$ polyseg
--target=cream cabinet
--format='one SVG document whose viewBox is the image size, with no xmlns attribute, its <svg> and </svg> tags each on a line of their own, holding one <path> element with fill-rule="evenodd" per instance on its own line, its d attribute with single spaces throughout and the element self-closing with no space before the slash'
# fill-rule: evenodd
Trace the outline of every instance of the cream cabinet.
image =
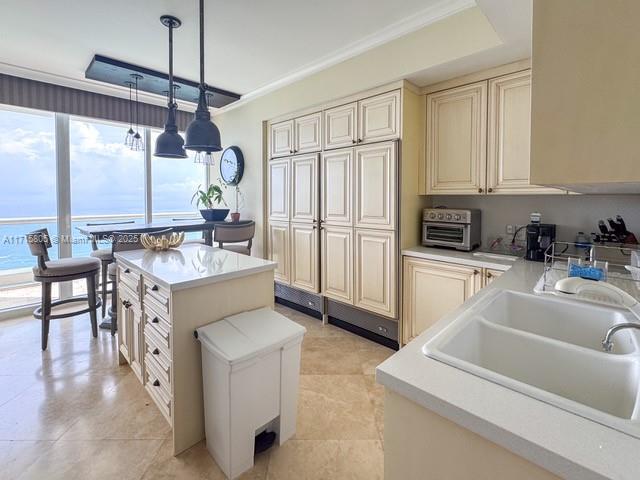
<svg viewBox="0 0 640 480">
<path fill-rule="evenodd" d="M 488 133 L 487 156 L 487 193 L 502 194 L 532 194 L 549 193 L 562 194 L 562 190 L 531 185 L 530 178 L 531 97 L 531 71 L 523 71 L 489 80 Z"/>
<path fill-rule="evenodd" d="M 320 151 L 322 147 L 322 113 L 318 112 L 313 114 L 294 119 L 294 144 L 293 153 L 297 154 Z"/>
<path fill-rule="evenodd" d="M 402 337 L 404 345 L 431 326 L 444 316 L 454 310 L 479 290 L 482 285 L 481 269 L 473 267 L 452 264 L 409 257 L 403 257 L 403 292 Z"/>
<path fill-rule="evenodd" d="M 487 268 L 483 269 L 483 288 L 489 285 L 490 284 L 504 273 L 503 271 L 492 269 Z"/>
<path fill-rule="evenodd" d="M 290 253 L 289 234 L 290 226 L 288 222 L 270 222 L 268 226 L 268 258 L 278 264 L 274 272 L 274 276 L 275 280 L 281 283 L 290 284 Z"/>
<path fill-rule="evenodd" d="M 291 163 L 291 191 L 292 189 L 291 221 L 307 223 L 317 222 L 318 218 L 317 209 L 318 202 L 317 195 L 317 184 L 318 154 L 292 156 Z"/>
<path fill-rule="evenodd" d="M 268 216 L 269 220 L 284 221 L 289 221 L 290 187 L 290 159 L 280 159 L 269 162 L 268 167 Z"/>
<path fill-rule="evenodd" d="M 351 146 L 357 142 L 357 101 L 349 104 L 336 107 L 326 110 L 324 114 L 325 131 L 324 146 L 325 150 Z"/>
<path fill-rule="evenodd" d="M 486 170 L 487 82 L 484 81 L 432 94 L 427 96 L 427 127 L 426 152 L 427 194 L 472 194 L 484 192 Z"/>
<path fill-rule="evenodd" d="M 396 228 L 396 145 L 395 141 L 355 148 L 355 227 L 387 229 L 392 230 Z"/>
<path fill-rule="evenodd" d="M 364 99 L 358 102 L 358 142 L 362 143 L 395 139 L 400 137 L 400 91 L 396 90 L 391 92 Z"/>
<path fill-rule="evenodd" d="M 353 302 L 353 229 L 349 227 L 334 226 L 326 225 L 321 228 L 322 270 L 321 268 L 322 289 L 322 293 L 326 296 L 342 302 L 352 304 Z"/>
<path fill-rule="evenodd" d="M 123 285 L 119 289 L 119 303 L 118 312 L 119 326 L 122 331 L 120 335 L 121 348 L 121 352 L 125 359 L 130 365 L 133 371 L 140 381 L 143 382 L 143 366 L 144 362 L 142 309 L 139 296 Z"/>
<path fill-rule="evenodd" d="M 290 155 L 294 153 L 294 120 L 290 120 L 271 125 L 270 128 L 269 140 L 270 146 L 270 157 L 273 158 Z"/>
<path fill-rule="evenodd" d="M 322 222 L 327 224 L 352 226 L 352 176 L 354 149 L 350 148 L 322 153 L 321 216 Z"/>
<path fill-rule="evenodd" d="M 318 236 L 317 226 L 312 224 L 298 224 L 292 223 L 290 231 L 291 241 L 291 286 L 315 293 L 319 293 Z"/>
<path fill-rule="evenodd" d="M 396 311 L 396 233 L 392 231 L 361 229 L 355 229 L 355 250 L 354 254 L 355 278 L 355 286 L 354 305 L 388 317 L 395 317 Z"/>
</svg>

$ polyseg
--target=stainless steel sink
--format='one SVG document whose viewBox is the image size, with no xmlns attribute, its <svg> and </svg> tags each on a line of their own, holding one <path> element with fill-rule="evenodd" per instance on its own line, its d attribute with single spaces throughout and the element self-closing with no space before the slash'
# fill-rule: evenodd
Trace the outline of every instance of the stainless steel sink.
<svg viewBox="0 0 640 480">
<path fill-rule="evenodd" d="M 624 311 L 562 299 L 497 290 L 490 293 L 425 344 L 422 350 L 426 355 L 455 367 L 576 414 L 640 438 L 640 343 L 636 333 L 631 331 L 618 332 L 614 351 L 610 354 L 602 351 L 600 343 L 609 326 L 631 320 Z"/>
</svg>

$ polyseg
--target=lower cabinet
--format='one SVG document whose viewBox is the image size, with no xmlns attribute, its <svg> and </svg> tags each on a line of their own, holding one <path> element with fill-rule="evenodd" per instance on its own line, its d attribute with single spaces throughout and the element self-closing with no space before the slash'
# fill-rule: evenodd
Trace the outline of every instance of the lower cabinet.
<svg viewBox="0 0 640 480">
<path fill-rule="evenodd" d="M 346 303 L 353 304 L 353 229 L 350 227 L 328 226 L 324 225 L 322 229 L 321 247 L 322 251 L 322 267 L 321 271 L 322 285 L 322 293 L 327 297 Z"/>
<path fill-rule="evenodd" d="M 289 222 L 270 222 L 268 226 L 268 258 L 278 264 L 274 273 L 275 280 L 281 283 L 290 284 L 291 279 L 290 274 L 290 269 Z"/>
<path fill-rule="evenodd" d="M 296 224 L 292 223 L 290 228 L 291 244 L 291 286 L 315 293 L 319 292 L 318 237 L 318 232 L 316 224 Z"/>
<path fill-rule="evenodd" d="M 479 268 L 408 257 L 403 258 L 403 293 L 402 340 L 404 345 L 435 323 L 441 318 L 455 309 L 479 290 L 482 286 L 482 272 Z"/>
<path fill-rule="evenodd" d="M 486 268 L 485 270 L 484 268 L 483 283 L 483 287 L 485 287 L 489 285 L 492 281 L 501 276 L 504 272 L 499 270 L 492 269 Z"/>
<path fill-rule="evenodd" d="M 362 308 L 394 319 L 396 313 L 396 233 L 392 231 L 387 231 L 363 229 L 355 229 L 355 260 L 354 264 L 355 274 L 355 283 L 354 306 Z"/>
<path fill-rule="evenodd" d="M 120 352 L 129 364 L 140 381 L 143 381 L 143 333 L 142 314 L 139 297 L 122 284 L 119 287 L 119 296 L 118 317 L 120 341 Z"/>
</svg>

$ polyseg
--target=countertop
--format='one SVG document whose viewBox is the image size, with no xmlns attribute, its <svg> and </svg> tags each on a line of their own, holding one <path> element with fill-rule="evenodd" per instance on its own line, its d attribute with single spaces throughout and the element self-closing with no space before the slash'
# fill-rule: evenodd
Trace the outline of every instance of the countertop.
<svg viewBox="0 0 640 480">
<path fill-rule="evenodd" d="M 456 310 L 443 318 L 376 368 L 376 381 L 397 393 L 532 462 L 563 478 L 580 480 L 599 479 L 622 479 L 637 480 L 640 476 L 640 440 L 540 401 L 475 376 L 425 356 L 420 349 L 426 342 L 486 295 L 490 290 L 501 289 L 530 293 L 543 272 L 543 264 L 518 260 L 507 264 L 512 266 L 502 275 Z M 405 255 L 471 265 L 480 258 L 483 267 L 497 261 L 490 259 L 488 264 L 483 257 L 474 256 L 470 253 L 445 251 L 431 248 L 417 247 L 403 251 Z"/>
<path fill-rule="evenodd" d="M 116 253 L 115 257 L 118 262 L 140 271 L 161 285 L 173 291 L 211 284 L 275 269 L 277 264 L 272 261 L 240 254 L 227 250 L 200 244 L 183 244 L 180 248 L 162 252 L 154 252 L 146 249 L 126 251 Z"/>
</svg>

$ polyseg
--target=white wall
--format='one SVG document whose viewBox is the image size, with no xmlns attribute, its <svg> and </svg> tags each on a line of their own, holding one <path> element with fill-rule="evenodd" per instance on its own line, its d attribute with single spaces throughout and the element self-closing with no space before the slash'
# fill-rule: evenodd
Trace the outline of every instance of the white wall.
<svg viewBox="0 0 640 480">
<path fill-rule="evenodd" d="M 489 245 L 488 238 L 494 238 L 498 235 L 505 235 L 506 224 L 521 225 L 529 223 L 529 213 L 536 211 L 541 212 L 543 223 L 557 223 L 557 240 L 573 241 L 577 231 L 583 231 L 588 234 L 597 231 L 597 221 L 619 214 L 623 216 L 629 229 L 640 239 L 640 195 L 557 195 L 498 196 L 484 195 L 482 196 L 435 196 L 431 198 L 433 206 L 444 205 L 457 208 L 480 208 L 482 212 L 482 231 L 483 245 Z"/>
</svg>

